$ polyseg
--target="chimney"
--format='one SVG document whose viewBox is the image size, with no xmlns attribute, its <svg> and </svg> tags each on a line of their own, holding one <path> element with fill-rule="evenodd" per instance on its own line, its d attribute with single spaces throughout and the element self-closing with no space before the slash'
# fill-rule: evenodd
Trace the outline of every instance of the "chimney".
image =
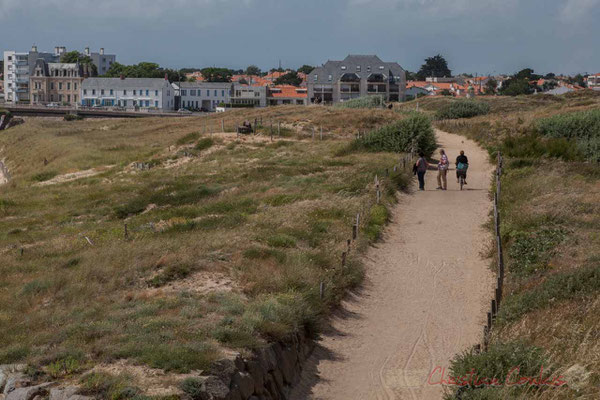
<svg viewBox="0 0 600 400">
<path fill-rule="evenodd" d="M 100 55 L 104 55 L 104 48 L 100 48 L 100 52 L 99 50 Z"/>
<path fill-rule="evenodd" d="M 59 56 L 57 55 L 59 55 L 59 47 L 57 46 L 55 46 L 54 51 L 55 55 Z"/>
<path fill-rule="evenodd" d="M 168 75 L 169 74 L 165 73 L 165 80 L 168 81 Z"/>
<path fill-rule="evenodd" d="M 88 47 L 86 47 L 84 51 L 85 55 L 88 56 L 90 55 L 90 48 Z"/>
<path fill-rule="evenodd" d="M 123 74 L 121 74 L 120 77 L 121 80 L 124 80 L 125 78 Z"/>
<path fill-rule="evenodd" d="M 33 45 L 31 49 L 31 52 L 37 52 L 38 50 L 36 45 Z"/>
</svg>

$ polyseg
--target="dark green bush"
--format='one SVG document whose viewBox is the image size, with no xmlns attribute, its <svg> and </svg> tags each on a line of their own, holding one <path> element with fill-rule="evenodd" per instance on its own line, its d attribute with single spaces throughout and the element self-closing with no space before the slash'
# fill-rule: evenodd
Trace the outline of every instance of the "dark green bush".
<svg viewBox="0 0 600 400">
<path fill-rule="evenodd" d="M 181 382 L 180 389 L 192 400 L 202 400 L 206 397 L 206 393 L 203 389 L 203 381 L 197 378 L 190 377 Z"/>
<path fill-rule="evenodd" d="M 521 386 L 513 386 L 511 390 L 505 386 L 506 382 L 513 383 L 518 380 L 517 376 L 522 377 L 539 377 L 540 371 L 544 368 L 544 379 L 552 375 L 548 368 L 547 360 L 541 349 L 518 342 L 491 344 L 487 352 L 477 353 L 470 351 L 458 355 L 451 361 L 450 376 L 458 378 L 460 383 L 464 383 L 463 387 L 457 386 L 453 387 L 450 393 L 445 396 L 444 400 L 465 399 L 506 399 L 507 390 L 514 394 L 532 388 L 527 385 Z M 486 385 L 475 386 L 476 381 L 489 381 L 495 378 L 499 384 L 496 388 Z M 435 384 L 441 375 L 441 371 L 438 375 L 432 374 L 430 381 Z M 504 397 L 499 395 L 499 390 L 503 390 Z M 518 373 L 514 368 L 519 368 Z"/>
<path fill-rule="evenodd" d="M 199 140 L 195 146 L 195 149 L 201 151 L 209 148 L 214 145 L 214 140 L 211 138 L 204 138 L 200 140 Z"/>
<path fill-rule="evenodd" d="M 576 143 L 563 138 L 544 138 L 532 133 L 522 136 L 506 138 L 501 145 L 501 149 L 504 155 L 513 158 L 534 158 L 549 157 L 562 159 L 566 161 L 577 160 L 581 158 L 581 154 L 577 147 Z"/>
<path fill-rule="evenodd" d="M 58 175 L 58 173 L 54 171 L 44 171 L 33 175 L 31 179 L 32 181 L 39 182 L 43 182 L 51 179 Z"/>
<path fill-rule="evenodd" d="M 379 239 L 383 230 L 383 229 L 389 218 L 389 213 L 387 209 L 384 205 L 378 204 L 380 205 L 372 205 L 368 218 L 366 226 L 364 227 L 364 231 L 367 237 L 371 241 L 375 241 Z"/>
<path fill-rule="evenodd" d="M 76 114 L 67 114 L 64 116 L 64 120 L 67 121 L 74 121 L 83 120 L 84 118 L 83 116 Z"/>
<path fill-rule="evenodd" d="M 437 147 L 435 134 L 430 120 L 426 115 L 419 113 L 413 113 L 406 118 L 384 126 L 373 131 L 351 145 L 351 151 L 355 151 L 362 148 L 371 151 L 410 152 L 415 145 L 417 151 L 422 151 L 429 156 Z"/>
<path fill-rule="evenodd" d="M 552 138 L 564 138 L 576 140 L 578 148 L 585 156 L 594 160 L 600 160 L 600 109 L 591 110 L 557 115 L 551 117 L 538 120 L 535 125 L 538 130 L 542 135 Z"/>
<path fill-rule="evenodd" d="M 457 100 L 446 105 L 436 112 L 436 119 L 450 119 L 469 118 L 480 115 L 485 115 L 489 113 L 490 107 L 487 103 L 471 100 Z"/>
</svg>

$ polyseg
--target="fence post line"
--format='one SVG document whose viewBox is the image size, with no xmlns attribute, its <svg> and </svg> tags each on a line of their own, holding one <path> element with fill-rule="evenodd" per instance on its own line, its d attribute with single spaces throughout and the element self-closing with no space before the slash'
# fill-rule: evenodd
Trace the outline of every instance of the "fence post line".
<svg viewBox="0 0 600 400">
<path fill-rule="evenodd" d="M 342 257 L 341 262 L 342 268 L 342 270 L 344 266 L 345 268 L 346 262 L 346 258 L 347 254 L 346 252 L 342 252 Z"/>
<path fill-rule="evenodd" d="M 124 225 L 124 236 L 126 240 L 128 237 L 128 227 L 126 222 Z"/>
<path fill-rule="evenodd" d="M 281 124 L 278 120 L 278 129 L 277 127 L 278 137 L 282 136 L 281 135 L 281 132 L 280 127 L 281 129 Z"/>
<path fill-rule="evenodd" d="M 359 226 L 360 218 L 360 213 L 357 213 L 356 218 L 356 223 L 357 227 Z"/>
<path fill-rule="evenodd" d="M 483 344 L 484 352 L 487 352 L 488 348 L 489 332 L 489 330 L 487 326 L 484 326 L 483 333 L 484 338 L 483 340 Z"/>
<path fill-rule="evenodd" d="M 497 304 L 495 299 L 492 299 L 491 302 L 491 307 L 492 319 L 496 319 L 495 318 L 497 314 Z"/>
<path fill-rule="evenodd" d="M 225 125 L 224 120 L 223 118 L 221 122 L 222 132 L 225 132 Z"/>
<path fill-rule="evenodd" d="M 325 285 L 323 281 L 321 281 L 319 287 L 319 292 L 320 298 L 322 301 L 324 297 Z"/>
<path fill-rule="evenodd" d="M 495 290 L 496 309 L 497 312 L 499 312 L 500 305 L 501 299 L 501 291 L 500 287 L 497 287 Z"/>
<path fill-rule="evenodd" d="M 358 227 L 355 223 L 352 228 L 352 239 L 355 240 L 357 239 Z"/>
<path fill-rule="evenodd" d="M 488 332 L 491 328 L 492 324 L 492 316 L 491 312 L 488 312 L 487 315 L 487 322 Z"/>
</svg>

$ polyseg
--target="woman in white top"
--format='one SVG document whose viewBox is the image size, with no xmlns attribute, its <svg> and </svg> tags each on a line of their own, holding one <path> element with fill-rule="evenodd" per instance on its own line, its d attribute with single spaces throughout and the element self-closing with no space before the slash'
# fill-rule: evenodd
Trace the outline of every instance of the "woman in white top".
<svg viewBox="0 0 600 400">
<path fill-rule="evenodd" d="M 447 190 L 447 171 L 449 166 L 449 162 L 448 158 L 443 149 L 440 149 L 440 160 L 438 164 L 438 175 L 437 177 L 438 185 L 437 189 L 442 190 Z"/>
</svg>

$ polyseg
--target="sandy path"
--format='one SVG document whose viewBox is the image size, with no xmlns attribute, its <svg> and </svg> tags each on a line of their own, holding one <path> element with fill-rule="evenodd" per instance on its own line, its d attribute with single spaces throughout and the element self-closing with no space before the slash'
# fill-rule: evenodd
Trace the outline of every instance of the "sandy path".
<svg viewBox="0 0 600 400">
<path fill-rule="evenodd" d="M 426 173 L 426 191 L 403 197 L 393 214 L 394 221 L 386 231 L 385 240 L 369 251 L 365 284 L 360 293 L 344 302 L 342 311 L 337 315 L 309 360 L 301 381 L 292 394 L 291 399 L 355 400 L 378 399 L 442 400 L 442 386 L 427 384 L 429 376 L 436 366 L 449 367 L 449 361 L 455 354 L 480 341 L 487 306 L 492 293 L 493 279 L 481 254 L 488 236 L 482 226 L 486 220 L 490 205 L 487 195 L 492 167 L 487 161 L 487 154 L 473 142 L 459 136 L 437 131 L 438 140 L 447 152 L 452 164 L 460 149 L 464 149 L 471 165 L 466 191 L 459 191 L 453 170 L 448 173 L 449 181 L 448 192 L 437 191 L 436 170 Z"/>
</svg>

